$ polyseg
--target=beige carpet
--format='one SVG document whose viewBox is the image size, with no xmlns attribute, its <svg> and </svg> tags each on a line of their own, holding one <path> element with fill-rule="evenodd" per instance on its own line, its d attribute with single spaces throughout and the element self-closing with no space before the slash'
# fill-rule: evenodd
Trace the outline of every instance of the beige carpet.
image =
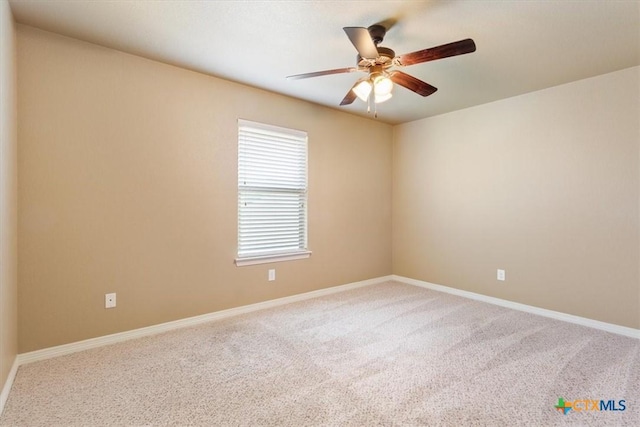
<svg viewBox="0 0 640 427">
<path fill-rule="evenodd" d="M 350 425 L 354 426 L 395 425 L 459 426 L 640 425 L 640 341 L 412 286 L 389 282 L 203 325 L 21 366 L 0 421 L 2 426 L 200 425 L 204 426 L 249 425 Z M 570 411 L 565 415 L 554 407 L 561 396 L 566 401 L 581 399 L 626 401 L 626 411 Z"/>
</svg>

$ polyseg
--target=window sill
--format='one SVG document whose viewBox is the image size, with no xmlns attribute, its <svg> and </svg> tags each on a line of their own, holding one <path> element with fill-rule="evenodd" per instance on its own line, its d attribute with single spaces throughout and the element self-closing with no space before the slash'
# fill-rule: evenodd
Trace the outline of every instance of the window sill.
<svg viewBox="0 0 640 427">
<path fill-rule="evenodd" d="M 302 251 L 300 252 L 291 253 L 285 254 L 275 254 L 269 255 L 257 256 L 238 258 L 235 259 L 235 263 L 237 267 L 246 266 L 260 264 L 271 263 L 303 259 L 309 258 L 312 252 L 310 251 Z"/>
</svg>

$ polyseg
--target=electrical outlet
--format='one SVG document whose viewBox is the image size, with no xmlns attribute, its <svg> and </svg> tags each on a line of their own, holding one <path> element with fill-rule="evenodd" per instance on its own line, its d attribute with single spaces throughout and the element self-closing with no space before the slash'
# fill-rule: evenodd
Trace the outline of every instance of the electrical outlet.
<svg viewBox="0 0 640 427">
<path fill-rule="evenodd" d="M 269 269 L 268 274 L 268 280 L 271 281 L 275 281 L 276 275 L 275 269 Z"/>
<path fill-rule="evenodd" d="M 505 281 L 506 279 L 506 275 L 505 270 L 499 269 L 497 271 L 497 280 L 501 281 Z"/>
<path fill-rule="evenodd" d="M 105 294 L 105 308 L 115 308 L 116 306 L 116 293 L 107 293 L 109 294 Z"/>
</svg>

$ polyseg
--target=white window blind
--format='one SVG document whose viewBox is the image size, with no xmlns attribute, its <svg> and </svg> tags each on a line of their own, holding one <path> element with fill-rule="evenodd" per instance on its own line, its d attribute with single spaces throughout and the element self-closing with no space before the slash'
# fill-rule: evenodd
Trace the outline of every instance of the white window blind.
<svg viewBox="0 0 640 427">
<path fill-rule="evenodd" d="M 307 249 L 307 133 L 243 120 L 239 120 L 238 125 L 238 259 L 236 263 L 245 259 L 267 259 L 269 263 L 276 257 L 299 254 L 308 254 Z"/>
</svg>

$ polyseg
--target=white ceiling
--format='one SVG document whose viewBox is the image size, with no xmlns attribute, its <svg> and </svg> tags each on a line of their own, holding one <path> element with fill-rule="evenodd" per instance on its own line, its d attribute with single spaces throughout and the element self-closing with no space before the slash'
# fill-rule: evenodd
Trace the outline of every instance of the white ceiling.
<svg viewBox="0 0 640 427">
<path fill-rule="evenodd" d="M 30 0 L 11 0 L 15 21 L 72 37 L 361 115 L 367 116 L 366 105 L 358 100 L 348 107 L 337 106 L 360 75 L 353 73 L 287 81 L 286 75 L 355 66 L 356 51 L 341 28 L 347 26 L 366 26 L 390 19 L 397 20 L 381 44 L 402 54 L 466 38 L 474 39 L 478 50 L 474 53 L 406 67 L 404 71 L 439 88 L 434 95 L 424 98 L 398 86 L 391 100 L 378 106 L 378 120 L 393 123 L 406 122 L 634 66 L 640 65 L 640 1 L 587 0 L 435 1 L 182 1 Z"/>
</svg>

